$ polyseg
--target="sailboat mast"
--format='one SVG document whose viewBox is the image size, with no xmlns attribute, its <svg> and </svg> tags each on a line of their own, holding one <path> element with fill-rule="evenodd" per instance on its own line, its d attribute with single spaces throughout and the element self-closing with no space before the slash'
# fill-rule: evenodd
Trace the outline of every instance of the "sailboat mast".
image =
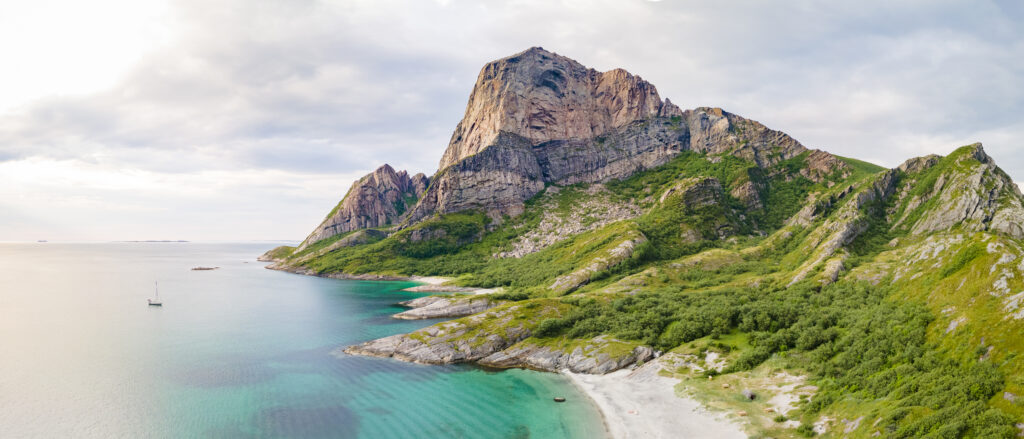
<svg viewBox="0 0 1024 439">
<path fill-rule="evenodd" d="M 159 300 L 158 281 L 155 281 L 155 298 L 158 302 Z"/>
</svg>

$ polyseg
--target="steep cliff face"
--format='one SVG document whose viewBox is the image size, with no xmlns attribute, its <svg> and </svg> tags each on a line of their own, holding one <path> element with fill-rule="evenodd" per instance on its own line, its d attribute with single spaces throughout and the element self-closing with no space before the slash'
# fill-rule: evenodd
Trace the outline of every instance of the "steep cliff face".
<svg viewBox="0 0 1024 439">
<path fill-rule="evenodd" d="M 493 62 L 483 68 L 472 93 L 464 117 L 456 129 L 431 188 L 409 218 L 411 222 L 436 214 L 478 208 L 496 219 L 522 212 L 523 202 L 550 184 L 598 183 L 627 177 L 638 171 L 661 166 L 686 149 L 709 154 L 732 154 L 767 167 L 807 151 L 801 144 L 784 133 L 768 129 L 763 125 L 713 107 L 682 111 L 668 100 L 662 101 L 653 85 L 623 70 L 597 72 L 570 59 L 538 48 L 533 48 L 514 56 Z"/>
<path fill-rule="evenodd" d="M 911 198 L 905 211 L 908 217 L 919 216 L 918 220 L 912 225 L 911 232 L 917 235 L 949 229 L 960 224 L 965 230 L 998 232 L 1019 239 L 1024 237 L 1024 198 L 1018 188 L 984 151 L 980 142 L 959 149 L 941 160 L 934 156 L 912 159 L 899 168 L 905 172 L 918 174 L 919 193 Z"/>
<path fill-rule="evenodd" d="M 441 160 L 434 184 L 408 219 L 415 221 L 434 214 L 479 208 L 496 218 L 521 212 L 524 201 L 541 191 L 547 183 L 562 184 L 605 181 L 630 175 L 638 170 L 660 165 L 685 148 L 686 132 L 674 126 L 651 122 L 652 118 L 681 117 L 681 111 L 667 100 L 662 101 L 653 85 L 621 69 L 605 72 L 590 69 L 571 59 L 537 48 L 532 48 L 519 54 L 490 63 L 483 68 L 471 94 L 463 120 L 459 123 Z"/>
<path fill-rule="evenodd" d="M 534 47 L 516 55 L 489 63 L 481 71 L 471 94 L 463 120 L 458 125 L 438 168 L 442 170 L 489 147 L 502 131 L 522 137 L 533 145 L 555 140 L 594 138 L 638 120 L 660 115 L 679 115 L 679 109 L 669 102 L 662 102 L 654 86 L 622 69 L 600 72 L 586 67 L 571 59 Z"/>
<path fill-rule="evenodd" d="M 728 153 L 755 162 L 758 166 L 763 168 L 772 166 L 784 160 L 794 157 L 807 150 L 799 142 L 783 132 L 769 129 L 762 124 L 725 111 L 720 108 L 701 107 L 683 112 L 682 117 L 689 135 L 689 149 L 706 154 L 721 154 Z"/>
<path fill-rule="evenodd" d="M 684 111 L 660 96 L 653 85 L 621 69 L 601 73 L 570 59 L 535 47 L 516 55 L 486 64 L 481 72 L 471 94 L 464 117 L 457 127 L 433 177 L 416 176 L 409 183 L 405 177 L 361 179 L 342 203 L 304 244 L 359 228 L 401 223 L 402 228 L 433 216 L 472 209 L 482 211 L 499 223 L 504 215 L 515 216 L 523 211 L 524 202 L 551 185 L 607 182 L 660 166 L 687 150 L 713 155 L 731 154 L 767 168 L 808 151 L 799 142 L 785 134 L 718 108 L 703 107 Z M 817 181 L 846 164 L 827 153 L 815 150 L 810 157 L 814 159 L 807 177 Z M 763 189 L 754 182 L 739 196 L 745 203 L 756 207 L 762 204 L 758 194 Z M 413 206 L 405 194 L 414 194 L 418 202 Z"/>
<path fill-rule="evenodd" d="M 402 219 L 419 198 L 423 196 L 429 183 L 429 179 L 421 173 L 410 178 L 406 171 L 396 171 L 390 166 L 386 164 L 355 182 L 341 202 L 314 231 L 303 242 L 299 247 L 299 251 L 318 241 L 340 234 L 355 230 L 393 224 Z"/>
</svg>

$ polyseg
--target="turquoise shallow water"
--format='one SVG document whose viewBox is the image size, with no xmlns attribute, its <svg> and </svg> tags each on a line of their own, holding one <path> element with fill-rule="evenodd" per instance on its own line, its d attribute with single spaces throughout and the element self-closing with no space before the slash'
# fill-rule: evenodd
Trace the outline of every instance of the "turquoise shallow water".
<svg viewBox="0 0 1024 439">
<path fill-rule="evenodd" d="M 562 376 L 521 370 L 494 372 L 468 366 L 420 366 L 395 361 L 334 354 L 338 347 L 426 326 L 431 321 L 401 321 L 389 317 L 402 309 L 393 304 L 418 295 L 399 291 L 410 283 L 339 281 L 265 270 L 254 258 L 272 244 L 131 243 L 87 244 L 0 244 L 0 436 L 7 438 L 33 437 L 230 438 L 325 437 L 354 438 L 606 438 L 599 411 Z M 159 280 L 164 308 L 147 307 L 154 280 Z M 190 271 L 198 265 L 222 267 L 213 271 Z M 552 396 L 568 396 L 567 404 L 552 403 Z"/>
</svg>

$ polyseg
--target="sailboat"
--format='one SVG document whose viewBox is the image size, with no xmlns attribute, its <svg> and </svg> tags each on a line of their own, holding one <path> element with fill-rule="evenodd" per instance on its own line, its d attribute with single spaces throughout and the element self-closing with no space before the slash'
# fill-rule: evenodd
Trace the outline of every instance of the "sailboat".
<svg viewBox="0 0 1024 439">
<path fill-rule="evenodd" d="M 151 306 L 162 306 L 162 303 L 159 298 L 158 285 L 157 281 L 156 283 L 155 281 L 155 297 L 152 299 L 148 299 L 148 305 Z"/>
</svg>

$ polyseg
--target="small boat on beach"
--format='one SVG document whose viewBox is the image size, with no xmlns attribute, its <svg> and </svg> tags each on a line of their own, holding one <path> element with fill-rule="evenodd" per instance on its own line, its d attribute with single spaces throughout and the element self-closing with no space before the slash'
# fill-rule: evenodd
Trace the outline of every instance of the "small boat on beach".
<svg viewBox="0 0 1024 439">
<path fill-rule="evenodd" d="M 148 305 L 151 306 L 162 306 L 162 303 L 159 298 L 158 285 L 157 281 L 156 283 L 155 281 L 155 297 L 152 299 L 148 299 Z"/>
</svg>

